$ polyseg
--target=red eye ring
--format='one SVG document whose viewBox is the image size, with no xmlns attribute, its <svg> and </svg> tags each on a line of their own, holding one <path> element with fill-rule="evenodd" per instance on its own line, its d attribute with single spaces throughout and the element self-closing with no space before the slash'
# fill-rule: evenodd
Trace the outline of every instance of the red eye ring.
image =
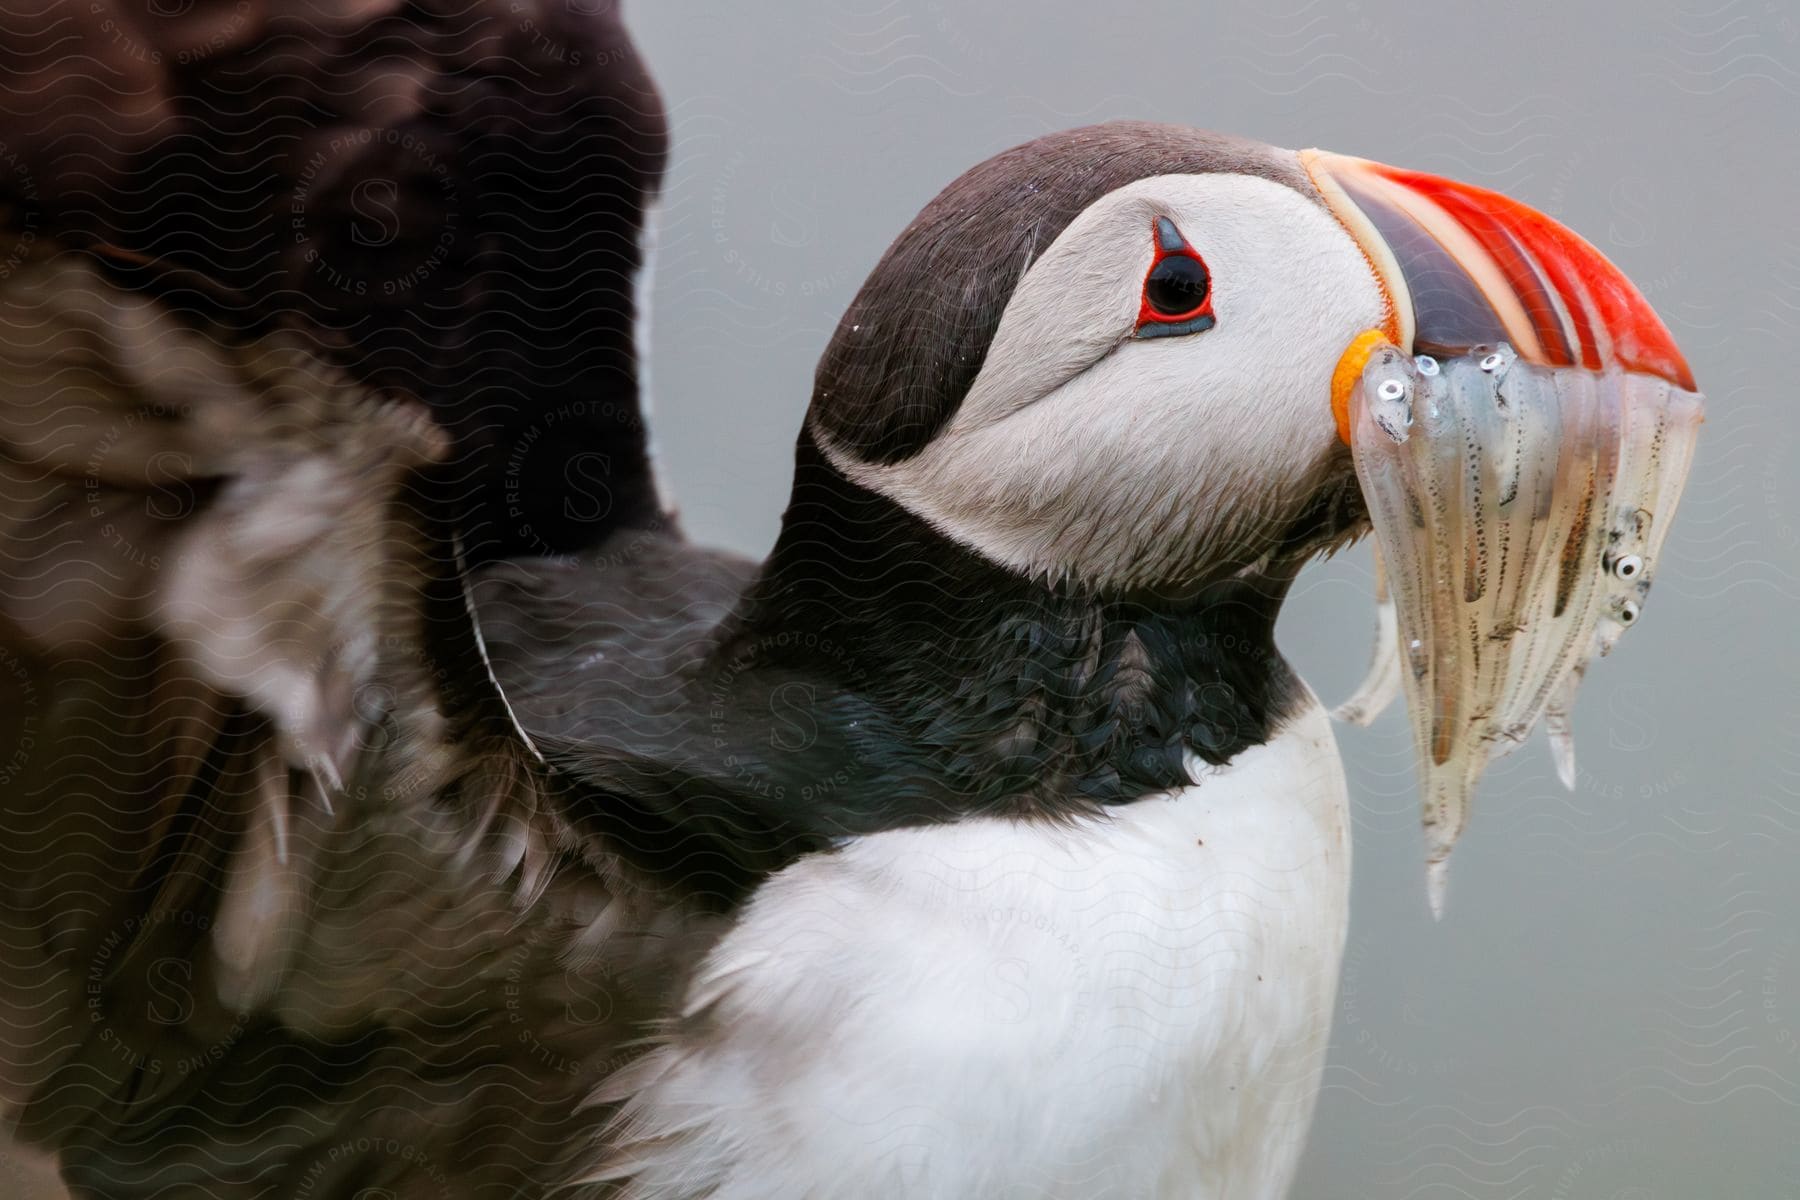
<svg viewBox="0 0 1800 1200">
<path fill-rule="evenodd" d="M 1144 280 L 1136 333 L 1140 337 L 1177 336 L 1209 329 L 1215 324 L 1211 301 L 1210 274 L 1203 260 L 1192 248 L 1169 218 L 1158 216 L 1152 222 L 1152 237 L 1155 256 Z"/>
</svg>

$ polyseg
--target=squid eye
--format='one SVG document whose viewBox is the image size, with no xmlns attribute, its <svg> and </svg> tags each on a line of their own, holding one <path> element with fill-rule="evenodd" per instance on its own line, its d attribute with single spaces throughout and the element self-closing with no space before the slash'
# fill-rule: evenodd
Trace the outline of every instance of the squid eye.
<svg viewBox="0 0 1800 1200">
<path fill-rule="evenodd" d="M 1188 244 L 1172 221 L 1165 217 L 1156 217 L 1152 231 L 1155 256 L 1144 282 L 1136 333 L 1141 338 L 1184 335 L 1210 329 L 1216 322 L 1210 305 L 1210 274 L 1203 260 Z"/>
</svg>

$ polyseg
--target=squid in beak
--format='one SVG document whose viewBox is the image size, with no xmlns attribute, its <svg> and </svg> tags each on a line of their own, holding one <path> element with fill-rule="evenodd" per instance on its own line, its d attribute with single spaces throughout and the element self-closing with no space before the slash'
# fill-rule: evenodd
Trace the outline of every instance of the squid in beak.
<svg viewBox="0 0 1800 1200">
<path fill-rule="evenodd" d="M 1338 714 L 1366 725 L 1403 688 L 1419 759 L 1431 907 L 1441 916 L 1449 856 L 1468 819 L 1470 798 L 1489 760 L 1508 753 L 1544 720 L 1560 779 L 1572 790 L 1576 772 L 1568 712 L 1589 661 L 1608 652 L 1644 609 L 1657 560 L 1685 481 L 1702 417 L 1702 398 L 1673 339 L 1639 291 L 1599 251 L 1548 217 L 1494 192 L 1350 157 L 1309 150 L 1301 156 L 1325 201 L 1363 249 L 1390 303 L 1386 324 L 1356 337 L 1338 364 L 1331 395 L 1340 436 L 1348 443 L 1375 535 L 1380 615 L 1376 658 L 1366 682 Z"/>
</svg>

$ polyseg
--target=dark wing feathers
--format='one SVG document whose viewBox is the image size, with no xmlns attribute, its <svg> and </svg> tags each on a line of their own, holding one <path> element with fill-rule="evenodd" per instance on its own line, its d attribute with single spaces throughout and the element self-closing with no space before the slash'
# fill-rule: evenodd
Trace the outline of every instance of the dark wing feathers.
<svg viewBox="0 0 1800 1200">
<path fill-rule="evenodd" d="M 29 751 L 8 782 L 4 828 L 8 1094 L 29 1139 L 60 1148 L 66 1180 L 108 1196 L 159 1195 L 204 1172 L 211 1196 L 289 1195 L 314 1168 L 324 1196 L 352 1180 L 469 1179 L 467 1194 L 521 1184 L 582 1146 L 575 1114 L 595 1071 L 642 1017 L 621 980 L 677 905 L 571 871 L 573 836 L 550 801 L 555 782 L 511 724 L 478 657 L 458 653 L 474 635 L 453 547 L 436 538 L 413 485 L 450 441 L 422 410 L 374 397 L 289 334 L 241 340 L 114 282 L 94 256 L 45 246 L 0 286 L 0 551 L 5 661 L 15 677 L 11 743 Z M 333 1151 L 345 1131 L 380 1133 L 409 1150 L 397 1158 Z M 600 923 L 617 927 L 578 970 L 565 959 L 570 941 Z M 603 1018 L 573 1027 L 554 1015 L 577 992 Z M 539 1072 L 517 1048 L 522 1028 L 563 1067 Z"/>
<path fill-rule="evenodd" d="M 0 18 L 0 197 L 18 205 L 20 220 L 0 244 L 3 265 L 25 238 L 82 234 L 190 268 L 238 292 L 251 315 L 296 314 L 323 334 L 327 353 L 359 381 L 419 400 L 454 434 L 456 451 L 439 468 L 437 500 L 453 507 L 472 559 L 577 551 L 658 513 L 636 400 L 635 285 L 644 212 L 660 178 L 668 139 L 662 106 L 610 0 L 193 0 L 148 5 L 127 0 L 28 0 Z M 589 492 L 565 505 L 570 485 Z"/>
<path fill-rule="evenodd" d="M 0 22 L 0 562 L 0 1132 L 53 1156 L 74 1195 L 116 1197 L 532 1196 L 592 1170 L 608 1105 L 591 1103 L 600 1084 L 635 1058 L 747 882 L 818 840 L 760 826 L 726 784 L 629 749 L 681 746 L 680 690 L 752 569 L 682 544 L 656 502 L 638 410 L 633 335 L 639 233 L 667 145 L 661 106 L 609 0 L 206 0 L 142 7 L 119 0 L 38 0 Z"/>
</svg>

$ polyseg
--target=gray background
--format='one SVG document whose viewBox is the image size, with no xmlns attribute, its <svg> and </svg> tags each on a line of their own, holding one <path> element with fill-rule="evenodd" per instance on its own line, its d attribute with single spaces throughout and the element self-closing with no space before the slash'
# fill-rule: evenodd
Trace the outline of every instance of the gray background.
<svg viewBox="0 0 1800 1200">
<path fill-rule="evenodd" d="M 1409 735 L 1398 706 L 1370 730 L 1340 729 L 1355 805 L 1356 876 L 1351 940 L 1319 1115 L 1297 1197 L 1771 1197 L 1800 1195 L 1800 749 L 1793 602 L 1800 579 L 1800 506 L 1790 362 L 1800 324 L 1799 11 L 1782 0 L 1651 2 L 1585 11 L 1550 2 L 1427 8 L 1366 0 L 1342 4 L 954 3 L 950 0 L 803 0 L 782 5 L 638 0 L 627 14 L 671 110 L 676 145 L 655 258 L 650 389 L 666 484 L 698 539 L 761 554 L 774 536 L 813 366 L 837 317 L 890 238 L 952 176 L 999 149 L 1056 128 L 1126 115 L 1190 122 L 1295 147 L 1315 144 L 1504 189 L 1582 231 L 1639 281 L 1675 332 L 1711 402 L 1699 459 L 1643 621 L 1591 675 L 1576 715 L 1581 772 L 1575 795 L 1557 785 L 1540 738 L 1491 772 L 1453 870 L 1447 919 L 1435 926 L 1426 913 Z M 1362 549 L 1308 571 L 1283 619 L 1283 648 L 1328 702 L 1343 698 L 1362 672 L 1373 624 L 1368 558 Z"/>
</svg>

